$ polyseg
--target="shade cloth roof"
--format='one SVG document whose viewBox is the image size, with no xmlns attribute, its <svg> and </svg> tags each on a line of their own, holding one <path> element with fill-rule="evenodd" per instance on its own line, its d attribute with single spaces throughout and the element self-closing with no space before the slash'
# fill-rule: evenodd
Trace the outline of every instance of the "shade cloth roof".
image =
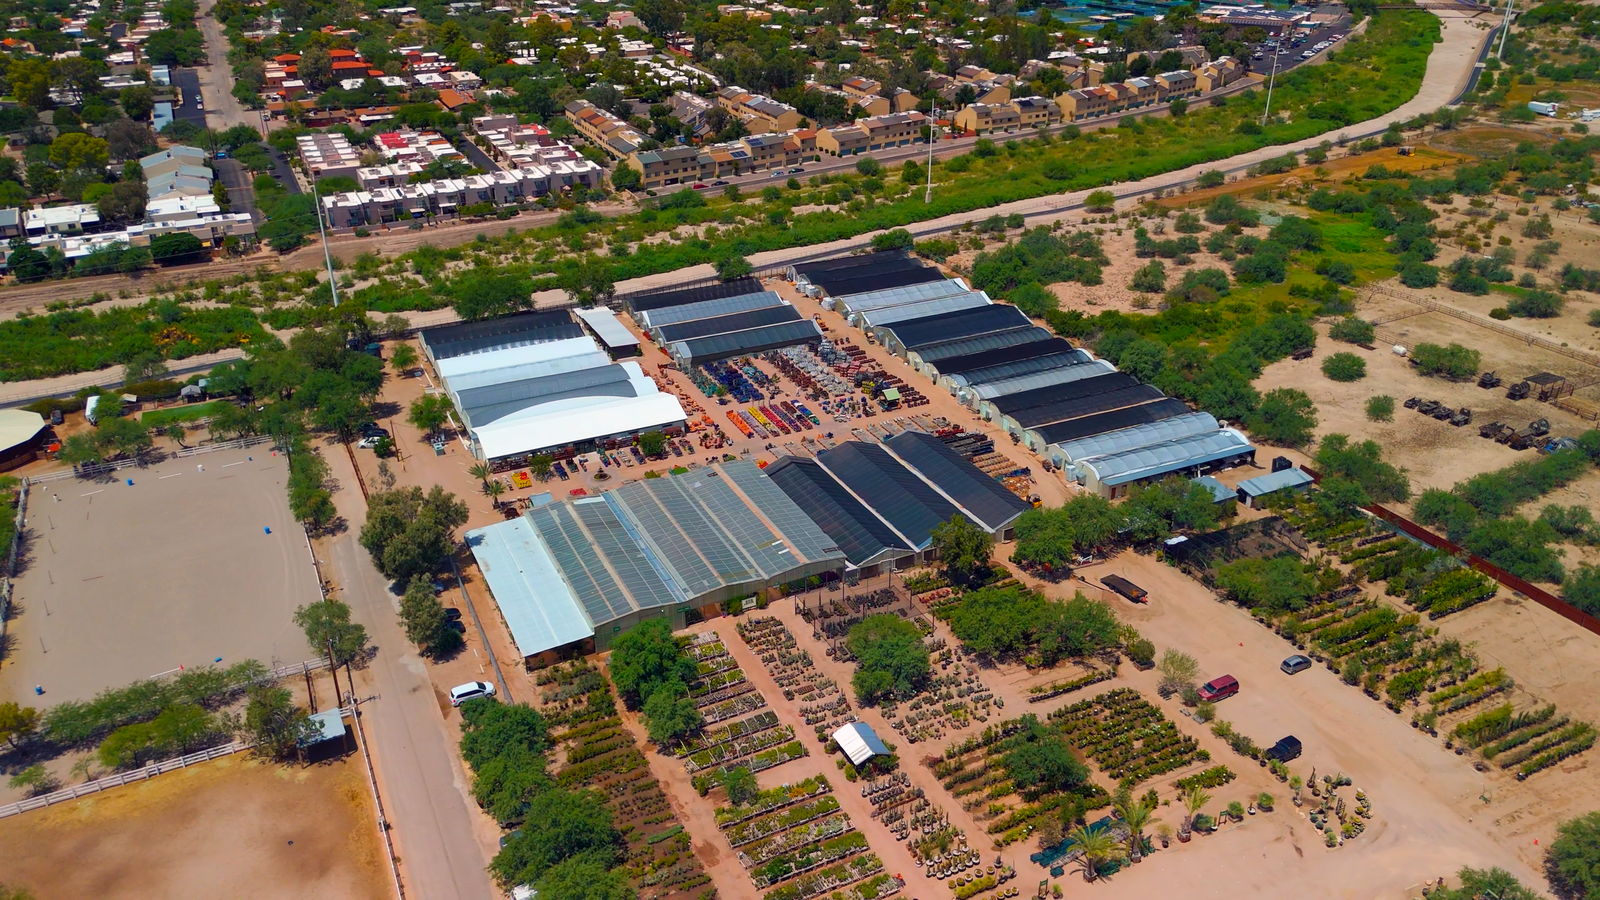
<svg viewBox="0 0 1600 900">
<path fill-rule="evenodd" d="M 784 457 L 764 470 L 770 479 L 831 538 L 853 566 L 864 567 L 896 553 L 910 553 L 912 548 L 815 460 L 801 457 Z"/>
<path fill-rule="evenodd" d="M 1084 416 L 1034 429 L 1037 435 L 1048 445 L 1072 440 L 1145 422 L 1151 422 L 1186 413 L 1190 410 L 1184 402 L 1171 398 L 1162 398 L 1155 401 L 1120 409 Z"/>
<path fill-rule="evenodd" d="M 935 344 L 1031 325 L 1027 316 L 1014 306 L 996 304 L 957 312 L 941 314 L 899 322 L 886 329 L 894 334 L 896 340 L 908 351 Z"/>
<path fill-rule="evenodd" d="M 1033 408 L 1050 406 L 1065 401 L 1132 387 L 1139 384 L 1138 379 L 1124 372 L 1096 374 L 1087 378 L 1049 385 L 1031 390 L 1001 395 L 988 400 L 992 406 L 1009 416 L 1023 414 Z"/>
<path fill-rule="evenodd" d="M 831 736 L 853 765 L 859 765 L 875 755 L 887 755 L 889 751 L 870 726 L 865 723 L 858 722 L 844 725 Z"/>
<path fill-rule="evenodd" d="M 635 311 L 652 310 L 759 292 L 763 290 L 760 281 L 752 277 L 745 277 L 725 282 L 718 282 L 686 288 L 670 288 L 619 295 L 616 299 Z"/>
<path fill-rule="evenodd" d="M 940 377 L 949 376 L 958 386 L 972 384 L 1088 361 L 1090 357 L 1086 351 L 1076 350 L 1064 339 L 1052 336 L 1044 329 L 1036 326 L 1004 334 L 1017 343 L 979 349 L 970 349 L 951 355 L 940 355 L 932 360 L 919 350 L 919 357 L 938 372 Z"/>
<path fill-rule="evenodd" d="M 862 328 L 881 327 L 892 323 L 936 314 L 956 312 L 993 304 L 983 292 L 965 292 L 957 294 L 927 299 L 899 305 L 877 308 L 860 313 L 858 323 Z"/>
<path fill-rule="evenodd" d="M 582 335 L 582 330 L 572 320 L 570 313 L 563 311 L 528 312 L 476 321 L 425 328 L 419 332 L 419 337 L 437 360 L 504 346 L 515 346 Z"/>
<path fill-rule="evenodd" d="M 1008 415 L 1021 427 L 1030 430 L 1040 426 L 1157 400 L 1163 396 L 1159 390 L 1150 385 L 1139 385 L 1125 389 L 1071 398 L 1047 406 L 1035 407 Z"/>
<path fill-rule="evenodd" d="M 1103 375 L 1115 373 L 1115 367 L 1105 360 L 1095 360 L 1074 365 L 1055 367 L 1010 378 L 993 381 L 968 389 L 969 395 L 982 400 L 989 400 L 1095 378 Z"/>
<path fill-rule="evenodd" d="M 683 424 L 687 417 L 676 396 L 660 392 L 643 396 L 622 398 L 581 409 L 553 412 L 548 415 L 492 423 L 474 430 L 485 459 L 492 460 L 577 444 L 610 436 Z"/>
<path fill-rule="evenodd" d="M 780 323 L 797 321 L 804 317 L 791 305 L 775 305 L 756 309 L 682 322 L 654 329 L 660 342 L 664 344 L 695 339 L 707 336 L 742 331 Z"/>
<path fill-rule="evenodd" d="M 1031 508 L 1031 504 L 1011 492 L 936 436 L 921 432 L 907 431 L 889 438 L 884 442 L 891 452 L 936 486 L 942 494 L 954 501 L 968 516 L 991 532 L 1000 531 L 1023 512 Z"/>
<path fill-rule="evenodd" d="M 634 318 L 641 327 L 649 328 L 660 327 L 686 321 L 723 315 L 777 305 L 784 303 L 774 291 L 760 291 L 752 293 L 651 310 L 635 311 Z"/>
<path fill-rule="evenodd" d="M 868 266 L 890 264 L 897 260 L 905 260 L 909 256 L 903 249 L 842 256 L 831 259 L 797 264 L 788 267 L 791 280 L 810 281 L 810 276 Z"/>
<path fill-rule="evenodd" d="M 923 300 L 969 292 L 967 285 L 959 279 L 945 279 L 869 292 L 854 294 L 838 300 L 842 308 L 851 313 L 902 305 Z"/>
<path fill-rule="evenodd" d="M 674 358 L 698 364 L 821 340 L 821 333 L 817 324 L 808 318 L 797 321 L 784 322 L 744 331 L 713 335 L 670 344 L 668 351 Z"/>
<path fill-rule="evenodd" d="M 912 351 L 926 368 L 930 369 L 929 377 L 938 377 L 932 372 L 944 373 L 944 366 L 953 364 L 959 366 L 965 358 L 985 352 L 991 353 L 982 364 L 988 365 L 1007 358 L 1006 349 L 1026 347 L 1051 337 L 1045 328 L 1031 325 L 1022 326 L 938 344 L 925 346 Z"/>
<path fill-rule="evenodd" d="M 930 544 L 932 530 L 959 512 L 953 504 L 878 444 L 850 441 L 819 454 L 817 460 L 861 501 L 892 527 L 899 537 L 915 549 L 922 550 Z"/>
<path fill-rule="evenodd" d="M 861 269 L 862 274 L 855 278 L 830 280 L 825 284 L 816 285 L 832 297 L 844 297 L 855 294 L 942 280 L 946 277 L 936 268 L 918 265 L 909 267 L 897 266 L 887 271 Z"/>
<path fill-rule="evenodd" d="M 595 353 L 605 356 L 598 344 L 589 336 L 581 334 L 568 339 L 543 343 L 538 345 L 515 347 L 442 359 L 437 362 L 437 369 L 440 376 L 448 381 L 463 374 L 527 365 L 589 353 Z"/>
<path fill-rule="evenodd" d="M 1060 454 L 1070 462 L 1123 452 L 1145 446 L 1216 431 L 1219 426 L 1215 417 L 1205 412 L 1196 412 L 1141 424 L 1063 443 L 1057 445 Z"/>
<path fill-rule="evenodd" d="M 1116 486 L 1218 461 L 1254 450 L 1242 433 L 1230 428 L 1147 446 L 1117 454 L 1099 457 L 1075 464 L 1075 469 L 1086 477 L 1092 475 L 1104 486 Z"/>
</svg>

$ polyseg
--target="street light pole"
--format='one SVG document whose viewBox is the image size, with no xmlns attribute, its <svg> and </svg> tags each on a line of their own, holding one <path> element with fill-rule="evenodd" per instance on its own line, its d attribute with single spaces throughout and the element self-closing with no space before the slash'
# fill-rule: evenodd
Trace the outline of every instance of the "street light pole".
<svg viewBox="0 0 1600 900">
<path fill-rule="evenodd" d="M 1507 35 L 1511 26 L 1513 10 L 1513 4 L 1512 0 L 1507 0 L 1502 28 L 1502 32 L 1497 51 L 1497 60 L 1503 59 L 1503 53 Z"/>
<path fill-rule="evenodd" d="M 1284 32 L 1280 31 L 1275 48 L 1272 71 L 1269 77 L 1269 87 L 1266 104 L 1261 123 L 1262 127 L 1266 126 L 1269 116 L 1276 73 L 1279 67 L 1279 60 L 1284 40 Z"/>
<path fill-rule="evenodd" d="M 931 204 L 932 182 L 932 168 L 934 160 L 934 144 L 937 134 L 937 121 L 938 111 L 936 106 L 930 108 L 931 115 L 929 125 L 927 171 L 927 182 L 924 200 L 925 204 Z"/>
<path fill-rule="evenodd" d="M 311 177 L 315 210 L 318 221 L 319 233 L 325 254 L 325 260 L 328 272 L 331 300 L 334 307 L 338 305 L 335 273 L 331 261 L 331 252 L 328 246 L 326 231 L 324 227 L 321 203 L 314 172 Z"/>
</svg>

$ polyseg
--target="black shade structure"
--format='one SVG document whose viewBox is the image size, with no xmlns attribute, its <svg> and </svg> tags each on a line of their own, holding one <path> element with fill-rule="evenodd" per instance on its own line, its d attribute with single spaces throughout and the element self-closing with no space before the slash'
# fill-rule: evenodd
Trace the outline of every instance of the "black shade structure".
<svg viewBox="0 0 1600 900">
<path fill-rule="evenodd" d="M 891 527 L 898 535 L 919 551 L 930 546 L 932 530 L 958 513 L 956 507 L 894 457 L 880 445 L 861 442 L 848 442 L 818 455 L 818 462 Z"/>
<path fill-rule="evenodd" d="M 1134 387 L 1065 400 L 1046 406 L 1034 407 L 1006 416 L 1023 429 L 1032 429 L 1038 426 L 1059 422 L 1161 399 L 1164 395 L 1153 386 L 1141 384 Z"/>
<path fill-rule="evenodd" d="M 884 441 L 891 452 L 937 486 L 941 492 L 953 500 L 990 532 L 1000 532 L 1031 507 L 1029 503 L 1007 489 L 937 437 L 923 432 L 903 432 Z"/>
<path fill-rule="evenodd" d="M 997 397 L 989 401 L 992 406 L 1003 414 L 1013 417 L 1024 414 L 1032 408 L 1049 406 L 1064 401 L 1129 388 L 1140 384 L 1133 376 L 1118 372 L 1102 375 Z"/>
<path fill-rule="evenodd" d="M 659 341 L 663 344 L 694 339 L 711 335 L 741 331 L 779 323 L 797 321 L 804 317 L 792 306 L 784 305 L 768 307 L 689 321 L 661 327 L 657 331 Z"/>
<path fill-rule="evenodd" d="M 1031 326 L 1027 316 L 1014 306 L 996 304 L 951 313 L 897 322 L 882 329 L 903 352 L 911 352 L 923 347 L 951 342 L 962 339 Z"/>
<path fill-rule="evenodd" d="M 898 254 L 870 254 L 865 256 L 851 257 L 852 265 L 839 267 L 823 272 L 813 272 L 803 277 L 811 284 L 833 293 L 832 286 L 872 275 L 926 268 L 920 260 Z"/>
<path fill-rule="evenodd" d="M 1040 359 L 1038 366 L 1024 366 L 1019 369 L 1002 369 L 1005 373 L 996 377 L 1005 377 L 1069 365 L 1077 361 L 1087 361 L 1087 354 L 1072 348 L 1069 342 L 1059 337 L 1051 337 L 1006 347 L 969 353 L 928 362 L 936 367 L 940 376 L 968 375 L 966 383 L 977 383 L 972 374 Z"/>
<path fill-rule="evenodd" d="M 908 259 L 909 255 L 903 249 L 845 256 L 819 261 L 788 266 L 787 277 L 792 281 L 805 281 L 812 282 L 813 276 L 824 276 L 828 273 L 846 271 L 867 266 L 890 264 L 894 260 Z"/>
<path fill-rule="evenodd" d="M 719 334 L 672 343 L 666 349 L 670 355 L 681 363 L 693 365 L 757 353 L 821 340 L 822 335 L 816 323 L 807 318 L 739 331 Z"/>
<path fill-rule="evenodd" d="M 863 273 L 857 277 L 832 281 L 817 286 L 832 297 L 846 297 L 859 293 L 875 292 L 887 289 L 947 280 L 937 268 L 919 266 L 899 266 L 887 271 L 876 271 L 858 270 Z"/>
<path fill-rule="evenodd" d="M 1037 429 L 1037 434 L 1046 445 L 1058 444 L 1112 431 L 1160 421 L 1190 412 L 1188 406 L 1181 401 L 1173 398 L 1165 398 L 1152 402 L 1047 425 Z"/>
<path fill-rule="evenodd" d="M 650 310 L 760 292 L 764 289 L 759 280 L 752 277 L 744 277 L 725 282 L 719 282 L 688 288 L 674 288 L 640 292 L 616 296 L 617 300 L 633 310 Z"/>
<path fill-rule="evenodd" d="M 582 327 L 573 321 L 569 311 L 553 312 L 529 312 L 483 320 L 422 329 L 419 336 L 434 361 L 475 353 L 580 337 L 584 334 Z"/>
<path fill-rule="evenodd" d="M 896 556 L 913 554 L 913 549 L 884 522 L 869 510 L 815 460 L 798 457 L 784 457 L 764 470 L 767 476 L 834 541 L 853 567 L 865 567 Z"/>
</svg>

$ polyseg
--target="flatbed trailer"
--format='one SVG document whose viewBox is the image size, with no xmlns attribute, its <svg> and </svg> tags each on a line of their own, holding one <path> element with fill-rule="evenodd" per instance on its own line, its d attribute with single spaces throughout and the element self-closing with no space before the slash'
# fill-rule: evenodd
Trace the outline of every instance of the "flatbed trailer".
<svg viewBox="0 0 1600 900">
<path fill-rule="evenodd" d="M 1117 575 L 1107 575 L 1102 578 L 1103 584 L 1118 594 L 1133 602 L 1140 603 L 1147 602 L 1148 598 L 1147 592 L 1130 581 Z"/>
</svg>

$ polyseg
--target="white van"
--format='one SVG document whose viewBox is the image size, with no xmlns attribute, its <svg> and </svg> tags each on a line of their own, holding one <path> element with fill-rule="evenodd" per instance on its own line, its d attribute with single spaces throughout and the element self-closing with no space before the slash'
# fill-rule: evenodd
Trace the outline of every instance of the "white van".
<svg viewBox="0 0 1600 900">
<path fill-rule="evenodd" d="M 485 682 L 470 682 L 451 689 L 450 696 L 452 707 L 458 707 L 468 700 L 480 697 L 492 697 L 496 694 L 494 684 Z"/>
</svg>

